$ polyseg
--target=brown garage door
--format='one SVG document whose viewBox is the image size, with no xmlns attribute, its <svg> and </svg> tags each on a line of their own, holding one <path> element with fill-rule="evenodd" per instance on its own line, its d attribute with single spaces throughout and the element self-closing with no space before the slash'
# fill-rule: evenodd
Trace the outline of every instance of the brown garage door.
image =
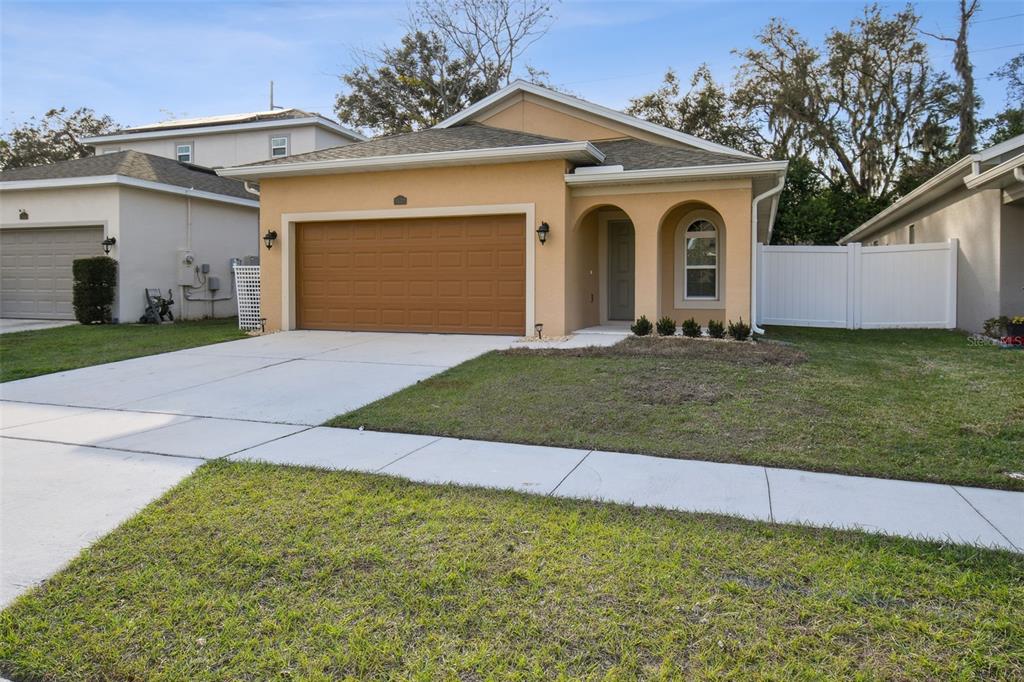
<svg viewBox="0 0 1024 682">
<path fill-rule="evenodd" d="M 102 255 L 103 227 L 69 227 L 65 228 L 13 228 L 0 230 L 0 317 L 14 317 L 52 319 L 74 319 L 72 304 L 72 262 L 77 258 Z"/>
<path fill-rule="evenodd" d="M 524 217 L 520 215 L 307 223 L 297 225 L 296 295 L 297 323 L 300 328 L 317 329 L 512 334 L 523 335 L 525 322 L 525 254 Z"/>
</svg>

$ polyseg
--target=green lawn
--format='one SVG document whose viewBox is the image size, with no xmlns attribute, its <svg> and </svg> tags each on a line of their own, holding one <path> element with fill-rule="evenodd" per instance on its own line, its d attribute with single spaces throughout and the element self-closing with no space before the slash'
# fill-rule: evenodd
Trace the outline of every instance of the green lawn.
<svg viewBox="0 0 1024 682">
<path fill-rule="evenodd" d="M 378 476 L 216 461 L 201 470 L 73 561 L 65 570 L 0 614 L 0 673 L 16 680 L 139 680 L 530 679 L 1022 679 L 1024 666 L 1024 557 L 1007 553 L 729 519 L 447 486 L 426 486 Z"/>
<path fill-rule="evenodd" d="M 236 318 L 180 322 L 164 325 L 121 324 L 117 325 L 79 325 L 40 330 L 19 332 L 0 335 L 0 382 L 8 381 L 99 364 L 242 338 L 246 335 L 238 329 Z"/>
<path fill-rule="evenodd" d="M 740 345 L 678 339 L 632 339 L 611 349 L 492 352 L 384 399 L 332 420 L 329 425 L 653 454 L 670 457 L 759 464 L 854 474 L 1024 490 L 1024 480 L 1010 477 L 1008 472 L 1024 472 L 1024 352 L 972 344 L 964 334 L 930 330 L 872 331 L 772 328 L 769 337 L 791 345 Z"/>
</svg>

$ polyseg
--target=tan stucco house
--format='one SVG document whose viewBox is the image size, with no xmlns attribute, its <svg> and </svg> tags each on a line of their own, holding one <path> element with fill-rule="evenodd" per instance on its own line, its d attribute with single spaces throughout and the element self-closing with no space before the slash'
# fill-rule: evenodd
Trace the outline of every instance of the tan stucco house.
<svg viewBox="0 0 1024 682">
<path fill-rule="evenodd" d="M 1024 138 L 1023 134 L 959 160 L 842 238 L 840 244 L 859 242 L 868 245 L 922 244 L 956 239 L 960 242 L 957 266 L 957 327 L 974 331 L 981 330 L 985 320 L 1003 315 L 1024 315 Z"/>
<path fill-rule="evenodd" d="M 304 328 L 534 335 L 538 323 L 547 336 L 603 324 L 624 324 L 640 316 L 730 320 L 753 320 L 754 243 L 767 240 L 788 164 L 768 161 L 519 80 L 430 129 L 217 171 L 222 175 L 260 185 L 260 235 L 276 236 L 261 258 L 262 304 L 268 330 Z"/>
</svg>

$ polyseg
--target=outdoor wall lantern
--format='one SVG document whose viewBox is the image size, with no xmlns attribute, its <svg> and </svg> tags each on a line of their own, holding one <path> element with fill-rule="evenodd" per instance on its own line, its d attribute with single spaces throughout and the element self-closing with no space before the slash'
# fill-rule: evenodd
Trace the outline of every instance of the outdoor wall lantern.
<svg viewBox="0 0 1024 682">
<path fill-rule="evenodd" d="M 540 243 L 543 245 L 546 241 L 548 234 L 550 231 L 550 227 L 548 223 L 542 222 L 536 230 Z"/>
<path fill-rule="evenodd" d="M 29 214 L 27 210 L 25 209 L 19 209 L 19 219 L 22 220 L 28 220 L 29 218 Z"/>
<path fill-rule="evenodd" d="M 537 323 L 534 325 L 535 329 L 538 340 L 542 338 L 543 323 Z"/>
<path fill-rule="evenodd" d="M 105 254 L 109 255 L 111 249 L 116 243 L 116 238 L 111 236 L 104 239 L 101 243 Z"/>
<path fill-rule="evenodd" d="M 277 238 L 277 232 L 273 230 L 268 230 L 263 239 L 267 249 L 271 249 L 274 243 Z"/>
</svg>

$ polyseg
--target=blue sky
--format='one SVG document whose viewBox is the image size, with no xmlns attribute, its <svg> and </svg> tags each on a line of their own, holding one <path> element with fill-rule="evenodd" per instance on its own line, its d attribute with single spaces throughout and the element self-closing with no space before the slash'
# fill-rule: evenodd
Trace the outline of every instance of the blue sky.
<svg viewBox="0 0 1024 682">
<path fill-rule="evenodd" d="M 269 80 L 275 80 L 276 103 L 333 114 L 333 99 L 340 86 L 336 76 L 350 65 L 351 49 L 395 43 L 403 33 L 404 1 L 294 3 L 249 1 L 241 2 L 16 2 L 0 0 L 0 110 L 4 129 L 55 106 L 88 106 L 129 126 L 174 117 L 208 115 L 265 109 Z M 750 46 L 757 31 L 773 16 L 780 16 L 816 42 L 833 26 L 846 26 L 865 4 L 843 0 L 810 2 L 681 0 L 657 2 L 588 2 L 568 0 L 556 7 L 557 19 L 550 32 L 530 49 L 526 61 L 551 73 L 551 80 L 586 99 L 622 109 L 630 98 L 656 88 L 668 66 L 687 76 L 700 62 L 709 62 L 718 80 L 730 80 L 737 61 L 730 50 Z M 1002 108 L 1006 94 L 989 73 L 1024 48 L 1024 1 L 986 0 L 972 30 L 973 60 L 986 115 Z M 956 27 L 956 0 L 915 2 L 924 29 L 952 34 Z M 952 46 L 929 40 L 936 65 L 948 69 Z M 881 3 L 889 10 L 904 3 Z"/>
</svg>

